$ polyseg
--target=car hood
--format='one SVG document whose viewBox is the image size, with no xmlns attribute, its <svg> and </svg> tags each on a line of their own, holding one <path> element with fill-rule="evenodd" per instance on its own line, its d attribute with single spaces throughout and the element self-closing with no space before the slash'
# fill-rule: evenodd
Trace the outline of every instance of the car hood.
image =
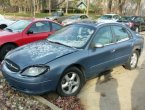
<svg viewBox="0 0 145 110">
<path fill-rule="evenodd" d="M 9 25 L 17 21 L 10 20 L 8 19 L 4 19 L 0 21 L 0 24 L 4 24 Z"/>
<path fill-rule="evenodd" d="M 12 61 L 18 65 L 21 67 L 19 68 L 24 68 L 29 66 L 32 65 L 41 64 L 45 64 L 50 62 L 56 59 L 66 55 L 74 52 L 78 50 L 77 49 L 69 47 L 67 47 L 63 45 L 52 43 L 46 40 L 41 40 L 43 41 L 34 42 L 36 43 L 31 43 L 27 45 L 23 46 L 11 51 L 6 55 L 5 59 L 8 59 Z"/>
<path fill-rule="evenodd" d="M 108 19 L 98 19 L 97 22 L 100 23 L 107 23 L 112 22 L 116 22 L 118 20 Z"/>
<path fill-rule="evenodd" d="M 9 36 L 17 34 L 19 32 L 12 32 L 1 30 L 0 33 L 0 37 Z"/>
</svg>

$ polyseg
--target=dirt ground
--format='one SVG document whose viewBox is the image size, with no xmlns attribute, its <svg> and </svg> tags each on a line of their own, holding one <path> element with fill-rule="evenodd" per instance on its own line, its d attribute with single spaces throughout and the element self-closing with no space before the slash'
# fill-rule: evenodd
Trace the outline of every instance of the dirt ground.
<svg viewBox="0 0 145 110">
<path fill-rule="evenodd" d="M 145 88 L 144 83 L 145 85 L 145 48 L 139 60 L 139 63 L 137 69 L 130 71 L 125 69 L 121 66 L 113 69 L 113 70 L 111 73 L 112 77 L 110 78 L 109 76 L 105 77 L 103 75 L 100 80 L 97 78 L 93 79 L 88 81 L 83 88 L 78 96 L 81 100 L 81 101 L 84 106 L 85 110 L 145 110 Z M 145 32 L 144 33 L 140 33 L 144 36 L 145 39 Z"/>
</svg>

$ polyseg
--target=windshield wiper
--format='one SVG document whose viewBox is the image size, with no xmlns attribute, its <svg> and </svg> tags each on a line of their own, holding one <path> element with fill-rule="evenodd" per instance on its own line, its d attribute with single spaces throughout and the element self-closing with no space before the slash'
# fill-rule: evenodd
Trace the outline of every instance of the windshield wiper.
<svg viewBox="0 0 145 110">
<path fill-rule="evenodd" d="M 10 32 L 13 32 L 13 30 L 9 28 L 4 28 Z"/>
<path fill-rule="evenodd" d="M 61 45 L 68 47 L 70 47 L 76 49 L 75 47 L 69 46 L 59 42 L 52 41 L 48 40 L 49 42 Z"/>
</svg>

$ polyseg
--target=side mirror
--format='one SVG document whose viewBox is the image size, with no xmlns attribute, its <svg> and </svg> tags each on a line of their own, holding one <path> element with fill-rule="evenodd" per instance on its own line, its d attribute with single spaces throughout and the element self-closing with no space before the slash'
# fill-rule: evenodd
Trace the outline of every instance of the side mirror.
<svg viewBox="0 0 145 110">
<path fill-rule="evenodd" d="M 29 30 L 28 29 L 27 34 L 33 34 L 33 31 Z"/>
<path fill-rule="evenodd" d="M 100 48 L 104 47 L 104 45 L 100 43 L 97 43 L 93 46 L 96 48 Z"/>
</svg>

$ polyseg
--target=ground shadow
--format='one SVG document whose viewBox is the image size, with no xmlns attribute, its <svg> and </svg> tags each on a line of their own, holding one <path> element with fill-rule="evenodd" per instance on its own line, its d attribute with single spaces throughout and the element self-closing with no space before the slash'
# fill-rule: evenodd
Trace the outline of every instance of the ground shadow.
<svg viewBox="0 0 145 110">
<path fill-rule="evenodd" d="M 145 61 L 144 61 L 141 66 L 141 67 L 138 68 L 139 72 L 137 78 L 135 80 L 131 89 L 131 102 L 132 110 L 145 110 Z"/>
<path fill-rule="evenodd" d="M 112 71 L 111 70 L 109 71 L 103 72 L 103 74 L 101 74 L 98 78 L 96 86 L 96 91 L 100 93 L 100 97 L 99 106 L 100 110 L 120 110 L 120 106 L 118 93 L 117 90 L 118 84 L 117 80 L 112 77 L 111 74 Z"/>
</svg>

